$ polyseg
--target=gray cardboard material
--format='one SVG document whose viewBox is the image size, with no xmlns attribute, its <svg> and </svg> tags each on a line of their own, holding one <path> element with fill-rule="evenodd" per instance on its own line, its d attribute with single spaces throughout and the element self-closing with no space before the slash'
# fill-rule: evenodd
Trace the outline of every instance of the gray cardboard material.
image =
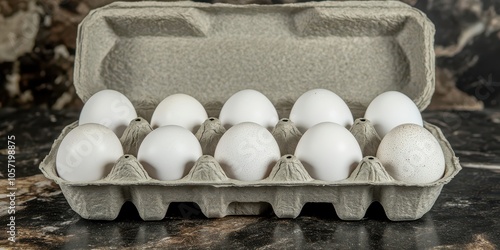
<svg viewBox="0 0 500 250">
<path fill-rule="evenodd" d="M 312 179 L 297 158 L 291 154 L 302 134 L 287 118 L 291 107 L 300 94 L 312 88 L 330 89 L 346 100 L 356 118 L 361 118 L 369 102 L 378 94 L 388 90 L 397 90 L 407 94 L 422 111 L 428 104 L 434 89 L 433 25 L 422 13 L 400 2 L 386 1 L 346 1 L 264 6 L 250 5 L 205 4 L 189 2 L 164 3 L 160 2 L 115 3 L 91 12 L 80 25 L 75 66 L 75 84 L 78 95 L 85 101 L 99 90 L 110 88 L 124 93 L 133 103 L 141 117 L 133 120 L 121 139 L 126 155 L 122 156 L 105 179 L 92 182 L 69 182 L 58 177 L 55 165 L 57 150 L 64 136 L 77 126 L 77 121 L 65 128 L 40 166 L 45 176 L 59 184 L 72 209 L 86 219 L 111 220 L 116 218 L 124 202 L 132 201 L 143 220 L 162 220 L 171 202 L 196 202 L 207 217 L 214 218 L 230 215 L 257 215 L 271 207 L 279 218 L 296 218 L 307 201 L 333 203 L 337 214 L 342 220 L 361 220 L 372 201 L 381 202 L 389 219 L 394 221 L 418 219 L 431 209 L 441 190 L 461 169 L 452 149 L 438 127 L 425 122 L 425 127 L 436 137 L 445 155 L 446 167 L 443 179 L 427 184 L 412 184 L 393 180 L 374 155 L 381 140 L 368 120 L 357 119 L 351 130 L 360 144 L 365 157 L 347 180 L 328 182 Z M 268 96 L 278 109 L 281 119 L 273 131 L 283 156 L 265 180 L 246 182 L 228 178 L 212 156 L 217 142 L 225 131 L 216 117 L 223 102 L 233 93 L 246 88 L 256 89 Z M 140 143 L 151 130 L 148 121 L 155 107 L 164 97 L 175 93 L 186 93 L 200 100 L 213 118 L 207 119 L 196 134 L 205 152 L 186 177 L 175 181 L 152 180 L 135 157 Z"/>
<path fill-rule="evenodd" d="M 208 110 L 210 116 L 217 117 L 223 102 L 236 92 L 248 88 L 258 90 L 268 97 L 277 107 L 281 118 L 286 118 L 293 103 L 301 94 L 312 88 L 328 88 L 346 100 L 356 119 L 361 117 L 370 101 L 379 94 L 388 90 L 397 90 L 407 94 L 422 111 L 429 103 L 434 87 L 433 24 L 419 11 L 398 1 L 340 1 L 266 6 L 248 5 L 207 4 L 188 2 L 163 3 L 157 2 L 117 3 L 92 11 L 80 25 L 75 66 L 75 86 L 78 94 L 85 102 L 97 91 L 109 88 L 121 91 L 129 98 L 136 108 L 139 116 L 149 120 L 158 103 L 171 93 L 186 93 L 198 99 Z"/>
</svg>

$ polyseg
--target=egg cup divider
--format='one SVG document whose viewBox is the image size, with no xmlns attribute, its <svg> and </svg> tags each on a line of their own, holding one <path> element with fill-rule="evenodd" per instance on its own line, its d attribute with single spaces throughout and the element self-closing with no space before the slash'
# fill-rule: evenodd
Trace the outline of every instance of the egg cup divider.
<svg viewBox="0 0 500 250">
<path fill-rule="evenodd" d="M 255 88 L 270 98 L 275 105 L 281 117 L 287 117 L 290 107 L 300 94 L 311 88 L 328 88 L 344 99 L 355 117 L 361 117 L 370 100 L 383 91 L 396 89 L 408 95 L 422 111 L 427 106 L 434 90 L 433 24 L 420 11 L 397 1 L 338 1 L 264 6 L 248 5 L 207 4 L 190 2 L 147 2 L 115 3 L 92 11 L 79 26 L 74 75 L 77 94 L 85 101 L 98 91 L 107 88 L 118 90 L 129 98 L 140 116 L 149 119 L 155 107 L 166 95 L 181 92 L 193 96 L 203 103 L 210 116 L 217 116 L 223 101 L 238 89 Z M 59 184 L 72 209 L 86 219 L 114 220 L 125 201 L 132 201 L 143 220 L 162 220 L 171 202 L 196 202 L 207 217 L 212 218 L 230 215 L 259 215 L 270 205 L 279 218 L 296 218 L 306 202 L 325 202 L 334 204 L 337 215 L 344 220 L 361 220 L 372 201 L 380 202 L 390 220 L 416 220 L 430 210 L 441 190 L 461 169 L 452 149 L 438 127 L 425 122 L 424 127 L 436 137 L 445 155 L 446 167 L 443 179 L 427 184 L 412 184 L 393 180 L 374 156 L 380 139 L 368 121 L 357 120 L 350 130 L 360 144 L 365 157 L 348 179 L 336 182 L 313 180 L 292 153 L 301 135 L 291 122 L 282 119 L 273 131 L 283 156 L 272 170 L 269 177 L 261 181 L 247 182 L 229 179 L 211 155 L 224 130 L 216 120 L 207 120 L 196 135 L 203 147 L 204 154 L 185 178 L 175 181 L 160 181 L 151 179 L 134 156 L 142 140 L 152 129 L 144 118 L 136 118 L 127 129 L 121 139 L 126 155 L 122 156 L 105 179 L 92 182 L 69 182 L 58 177 L 55 166 L 55 156 L 62 139 L 78 122 L 68 125 L 54 143 L 49 154 L 39 166 L 45 176 Z M 197 53 L 207 44 L 212 54 Z M 180 42 L 186 49 L 180 50 L 171 45 Z M 296 69 L 291 71 L 280 71 L 275 62 L 282 68 Z M 272 44 L 272 52 L 260 44 Z M 193 69 L 206 69 L 206 72 L 189 72 Z M 242 56 L 246 58 L 244 65 L 239 61 Z M 170 53 L 167 61 L 163 53 Z"/>
<path fill-rule="evenodd" d="M 145 220 L 162 220 L 171 202 L 194 202 L 198 204 L 203 214 L 210 218 L 217 218 L 229 215 L 256 215 L 268 211 L 269 204 L 279 218 L 294 218 L 299 215 L 304 204 L 308 202 L 317 202 L 332 203 L 339 218 L 346 220 L 361 220 L 372 202 L 377 201 L 381 203 L 389 219 L 397 221 L 418 219 L 430 210 L 444 184 L 450 181 L 460 168 L 457 158 L 453 155 L 449 144 L 436 126 L 425 123 L 425 127 L 437 138 L 446 156 L 446 172 L 442 179 L 430 184 L 410 184 L 394 180 L 386 171 L 378 159 L 370 155 L 366 155 L 347 180 L 333 182 L 312 179 L 299 160 L 291 154 L 284 154 L 274 167 L 268 177 L 260 181 L 245 182 L 228 178 L 216 160 L 211 155 L 202 155 L 185 178 L 174 181 L 160 181 L 151 178 L 133 155 L 129 153 L 120 158 L 106 178 L 92 182 L 74 182 L 66 181 L 58 177 L 55 168 L 56 149 L 66 134 L 79 124 L 76 122 L 67 126 L 55 143 L 51 151 L 39 167 L 45 175 L 59 184 L 72 209 L 86 219 L 112 220 L 117 217 L 123 204 L 130 200 L 136 207 L 141 218 Z M 145 119 L 138 118 L 131 121 L 120 141 L 133 152 L 137 152 L 141 140 L 152 130 Z M 211 149 L 211 144 L 222 136 L 224 129 L 217 118 L 208 118 L 197 132 L 204 152 Z M 273 132 L 281 148 L 287 148 L 286 143 L 296 143 L 300 138 L 300 133 L 293 123 L 285 118 L 278 123 Z M 362 148 L 373 150 L 370 146 L 379 146 L 380 140 L 369 120 L 357 119 L 351 131 L 371 131 L 376 134 L 368 133 L 357 137 Z"/>
</svg>

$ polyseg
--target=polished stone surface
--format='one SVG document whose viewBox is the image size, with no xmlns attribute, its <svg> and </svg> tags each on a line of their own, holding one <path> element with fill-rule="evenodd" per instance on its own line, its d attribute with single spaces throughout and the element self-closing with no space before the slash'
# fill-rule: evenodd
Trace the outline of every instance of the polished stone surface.
<svg viewBox="0 0 500 250">
<path fill-rule="evenodd" d="M 495 249 L 500 247 L 500 111 L 489 110 L 481 112 L 424 112 L 424 117 L 427 121 L 440 126 L 460 158 L 464 168 L 443 190 L 432 210 L 419 220 L 407 222 L 389 222 L 379 204 L 373 204 L 363 221 L 341 221 L 335 214 L 333 207 L 327 204 L 307 204 L 298 219 L 279 219 L 271 213 L 261 216 L 232 216 L 220 219 L 206 219 L 193 203 L 172 204 L 164 220 L 155 222 L 143 222 L 132 204 L 125 204 L 119 217 L 114 221 L 91 221 L 80 218 L 69 206 L 57 185 L 43 176 L 37 166 L 50 149 L 52 143 L 64 126 L 77 119 L 78 111 L 63 111 L 0 109 L 0 141 L 5 144 L 7 135 L 15 135 L 17 148 L 16 157 L 17 204 L 16 215 L 17 242 L 13 245 L 7 241 L 6 226 L 0 231 L 0 247 L 27 249 L 133 249 L 141 248 L 222 249 L 370 249 Z M 7 187 L 6 174 L 6 145 L 1 145 L 0 150 L 0 187 Z M 6 198 L 3 194 L 0 203 L 0 219 L 2 226 L 8 223 Z"/>
</svg>

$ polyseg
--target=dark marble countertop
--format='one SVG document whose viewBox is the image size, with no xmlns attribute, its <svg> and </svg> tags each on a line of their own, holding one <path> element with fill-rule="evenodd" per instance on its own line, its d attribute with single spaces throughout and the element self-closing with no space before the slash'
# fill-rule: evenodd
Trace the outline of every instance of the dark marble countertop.
<svg viewBox="0 0 500 250">
<path fill-rule="evenodd" d="M 279 219 L 272 214 L 261 216 L 232 216 L 220 219 L 206 219 L 194 203 L 179 203 L 171 206 L 164 220 L 153 222 L 143 222 L 132 204 L 125 204 L 118 218 L 113 221 L 93 221 L 80 218 L 69 206 L 57 185 L 42 175 L 38 166 L 50 149 L 52 143 L 64 126 L 77 119 L 78 111 L 61 111 L 0 109 L 0 186 L 2 190 L 0 204 L 0 221 L 3 226 L 0 235 L 0 247 L 26 249 L 139 249 L 144 248 L 263 249 L 306 249 L 310 248 L 341 249 L 495 249 L 500 247 L 500 111 L 489 110 L 478 112 L 424 112 L 424 119 L 441 127 L 459 157 L 464 168 L 450 183 L 445 185 L 440 196 L 431 210 L 420 220 L 405 222 L 391 222 L 386 218 L 381 205 L 373 204 L 362 221 L 342 221 L 336 217 L 332 206 L 321 204 L 307 204 L 297 219 Z M 16 243 L 9 243 L 7 232 L 9 223 L 7 189 L 7 139 L 8 135 L 15 135 L 16 149 Z"/>
</svg>

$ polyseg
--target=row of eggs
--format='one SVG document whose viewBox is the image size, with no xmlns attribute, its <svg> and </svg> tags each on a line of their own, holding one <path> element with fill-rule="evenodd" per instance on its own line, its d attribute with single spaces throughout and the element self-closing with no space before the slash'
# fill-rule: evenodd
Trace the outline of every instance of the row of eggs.
<svg viewBox="0 0 500 250">
<path fill-rule="evenodd" d="M 314 89 L 306 92 L 297 99 L 292 108 L 289 117 L 302 133 L 314 125 L 323 122 L 334 122 L 347 128 L 353 124 L 353 116 L 347 104 L 337 95 L 331 91 L 324 89 Z M 96 123 L 104 125 L 110 128 L 120 137 L 132 119 L 136 118 L 137 114 L 131 102 L 120 92 L 112 90 L 102 90 L 93 95 L 85 104 L 81 112 L 79 124 Z M 226 101 L 221 110 L 219 118 L 224 127 L 228 128 L 236 124 L 244 122 L 254 122 L 270 130 L 277 124 L 279 119 L 277 111 L 269 99 L 261 93 L 255 90 L 248 89 L 237 92 Z M 372 122 L 380 137 L 384 137 L 389 131 L 398 125 L 408 123 L 423 125 L 422 117 L 417 107 L 409 97 L 397 91 L 388 91 L 378 96 L 369 104 L 364 117 Z M 152 116 L 150 124 L 154 128 L 169 125 L 177 125 L 186 128 L 194 133 L 208 117 L 207 113 L 201 103 L 191 96 L 184 94 L 175 94 L 169 96 L 159 103 Z"/>
<path fill-rule="evenodd" d="M 314 180 L 337 181 L 347 178 L 362 158 L 361 147 L 346 127 L 352 125 L 353 119 L 348 107 L 342 99 L 332 92 L 324 89 L 316 89 L 304 93 L 295 103 L 290 114 L 290 118 L 303 134 L 294 152 Z M 399 92 L 392 91 L 381 94 L 371 102 L 364 116 L 373 122 L 377 131 L 383 138 L 376 155 L 389 173 L 397 180 L 413 183 L 423 183 L 432 182 L 441 178 L 444 171 L 444 157 L 439 144 L 432 134 L 422 127 L 422 120 L 418 109 L 410 99 Z M 101 179 L 106 176 L 117 159 L 123 155 L 122 146 L 118 138 L 129 123 L 137 116 L 130 101 L 118 91 L 104 90 L 93 95 L 86 103 L 81 114 L 78 127 L 69 132 L 61 143 L 56 159 L 56 167 L 60 177 L 70 181 L 91 181 Z M 230 178 L 246 181 L 253 181 L 265 178 L 281 155 L 277 142 L 269 131 L 278 121 L 278 115 L 272 103 L 262 94 L 254 90 L 243 90 L 230 97 L 221 110 L 220 119 L 224 127 L 228 128 L 216 146 L 214 157 Z M 158 105 L 151 120 L 152 127 L 156 129 L 149 133 L 139 147 L 137 158 L 151 177 L 160 180 L 174 180 L 183 178 L 202 154 L 201 145 L 193 134 L 208 117 L 202 105 L 192 97 L 181 93 L 166 98 Z"/>
</svg>

